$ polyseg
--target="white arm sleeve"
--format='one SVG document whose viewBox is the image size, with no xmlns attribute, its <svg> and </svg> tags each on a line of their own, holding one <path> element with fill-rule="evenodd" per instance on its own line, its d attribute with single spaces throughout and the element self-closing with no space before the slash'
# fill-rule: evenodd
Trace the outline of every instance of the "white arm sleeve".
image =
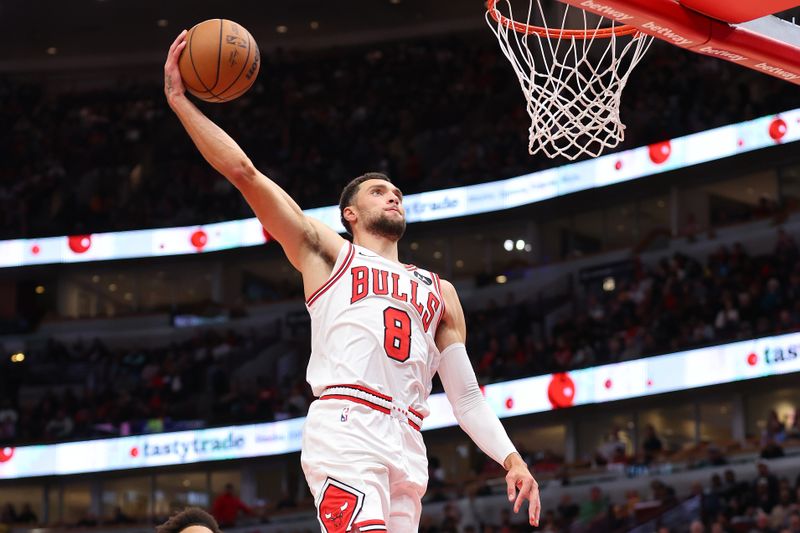
<svg viewBox="0 0 800 533">
<path fill-rule="evenodd" d="M 454 343 L 442 351 L 438 372 L 448 399 L 458 422 L 461 427 L 483 452 L 502 465 L 507 457 L 516 450 L 499 420 L 485 400 L 479 386 L 465 347 L 464 343 Z"/>
</svg>

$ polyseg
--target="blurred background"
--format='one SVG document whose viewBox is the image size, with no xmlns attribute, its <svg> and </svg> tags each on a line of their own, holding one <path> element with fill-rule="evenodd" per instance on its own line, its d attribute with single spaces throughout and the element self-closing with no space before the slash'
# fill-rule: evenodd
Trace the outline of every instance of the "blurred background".
<svg viewBox="0 0 800 533">
<path fill-rule="evenodd" d="M 688 367 L 680 387 L 658 394 L 636 394 L 504 418 L 509 433 L 540 482 L 544 506 L 540 531 L 725 531 L 800 531 L 800 390 L 797 386 L 800 320 L 800 151 L 778 137 L 768 147 L 483 215 L 410 224 L 400 247 L 401 260 L 438 272 L 457 286 L 467 315 L 469 352 L 483 386 L 577 371 L 675 353 L 761 338 L 742 348 L 742 367 L 784 363 L 794 370 L 721 377 L 709 386 Z M 0 240 L 24 240 L 208 224 L 253 216 L 239 194 L 201 158 L 163 98 L 162 66 L 168 46 L 181 30 L 207 18 L 225 17 L 245 25 L 259 43 L 263 63 L 255 87 L 233 103 L 199 106 L 240 143 L 260 170 L 284 187 L 304 209 L 334 205 L 343 184 L 366 171 L 386 172 L 406 195 L 503 180 L 566 164 L 527 153 L 528 118 L 516 78 L 484 21 L 482 5 L 473 1 L 378 0 L 259 2 L 89 0 L 17 2 L 0 0 L 3 28 L 0 64 Z M 90 443 L 112 438 L 270 423 L 302 418 L 313 398 L 305 380 L 310 330 L 299 278 L 274 242 L 217 253 L 0 268 L 0 531 L 148 531 L 178 509 L 197 504 L 228 520 L 226 531 L 317 531 L 318 526 L 296 452 L 101 472 L 10 476 L 4 471 L 30 447 L 83 442 L 70 453 L 90 453 Z M 621 103 L 627 136 L 615 153 L 800 108 L 798 86 L 657 41 L 631 76 Z M 509 532 L 533 530 L 507 510 L 502 469 L 478 450 L 457 426 L 427 431 L 430 480 L 420 532 Z"/>
</svg>

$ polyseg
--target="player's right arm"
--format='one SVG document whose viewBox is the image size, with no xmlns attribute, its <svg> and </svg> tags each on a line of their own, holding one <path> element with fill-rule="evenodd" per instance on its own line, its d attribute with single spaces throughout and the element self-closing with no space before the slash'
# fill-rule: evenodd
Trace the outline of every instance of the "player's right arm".
<svg viewBox="0 0 800 533">
<path fill-rule="evenodd" d="M 178 65 L 179 57 L 186 43 L 184 30 L 176 39 L 170 48 L 165 65 L 165 93 L 170 106 L 205 159 L 240 191 L 264 227 L 282 246 L 290 262 L 302 273 L 307 295 L 324 283 L 345 240 L 334 231 L 315 219 L 306 216 L 296 202 L 281 188 L 258 170 L 244 152 L 230 136 L 200 111 L 186 96 Z"/>
</svg>

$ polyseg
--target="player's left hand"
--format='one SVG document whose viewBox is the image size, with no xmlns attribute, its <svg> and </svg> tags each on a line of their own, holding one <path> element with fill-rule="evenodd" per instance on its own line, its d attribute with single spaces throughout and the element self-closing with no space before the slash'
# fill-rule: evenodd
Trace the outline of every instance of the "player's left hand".
<svg viewBox="0 0 800 533">
<path fill-rule="evenodd" d="M 514 502 L 513 512 L 518 513 L 525 499 L 529 500 L 529 523 L 533 526 L 538 526 L 541 506 L 538 485 L 528 468 L 526 464 L 518 453 L 514 453 L 507 458 L 506 463 L 510 463 L 506 477 L 508 498 L 510 502 Z"/>
</svg>

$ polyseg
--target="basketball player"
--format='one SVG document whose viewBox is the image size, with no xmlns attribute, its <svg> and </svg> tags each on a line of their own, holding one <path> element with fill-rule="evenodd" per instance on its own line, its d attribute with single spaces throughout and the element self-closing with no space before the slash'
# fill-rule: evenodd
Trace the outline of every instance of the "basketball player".
<svg viewBox="0 0 800 533">
<path fill-rule="evenodd" d="M 434 373 L 438 372 L 459 424 L 484 452 L 506 468 L 507 493 L 516 513 L 528 498 L 530 525 L 538 525 L 540 509 L 538 486 L 495 415 L 484 401 L 464 345 L 466 334 L 464 315 L 454 287 L 433 273 L 398 262 L 398 243 L 406 227 L 401 191 L 382 174 L 369 173 L 352 180 L 340 194 L 341 222 L 354 238 L 352 244 L 321 222 L 307 216 L 286 192 L 257 170 L 233 139 L 198 110 L 186 97 L 177 62 L 185 43 L 185 30 L 172 44 L 165 65 L 165 92 L 169 104 L 206 160 L 240 191 L 266 230 L 280 243 L 289 261 L 301 274 L 312 325 L 312 349 L 306 377 L 318 399 L 311 404 L 304 429 L 301 462 L 315 501 L 323 533 L 383 531 L 410 533 L 417 531 L 427 479 L 426 452 L 420 430 L 428 410 L 426 402 Z"/>
<path fill-rule="evenodd" d="M 222 533 L 217 523 L 213 517 L 202 509 L 194 507 L 190 507 L 173 515 L 164 523 L 156 527 L 155 533 Z"/>
</svg>

